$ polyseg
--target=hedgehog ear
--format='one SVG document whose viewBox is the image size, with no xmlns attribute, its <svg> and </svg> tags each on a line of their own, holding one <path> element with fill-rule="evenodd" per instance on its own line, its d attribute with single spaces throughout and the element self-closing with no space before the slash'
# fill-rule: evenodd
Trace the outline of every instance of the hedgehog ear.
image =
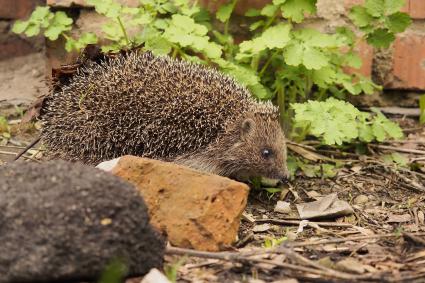
<svg viewBox="0 0 425 283">
<path fill-rule="evenodd" d="M 241 126 L 241 137 L 242 139 L 250 135 L 254 130 L 255 126 L 255 122 L 251 118 L 247 118 L 243 120 Z"/>
</svg>

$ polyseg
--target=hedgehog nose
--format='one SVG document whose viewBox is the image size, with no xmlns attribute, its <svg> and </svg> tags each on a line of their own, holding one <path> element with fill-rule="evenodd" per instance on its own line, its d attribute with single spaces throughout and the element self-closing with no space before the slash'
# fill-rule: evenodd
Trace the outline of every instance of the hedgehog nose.
<svg viewBox="0 0 425 283">
<path fill-rule="evenodd" d="M 279 173 L 278 179 L 282 182 L 286 182 L 289 178 L 289 172 L 286 166 L 285 166 L 280 174 Z"/>
</svg>

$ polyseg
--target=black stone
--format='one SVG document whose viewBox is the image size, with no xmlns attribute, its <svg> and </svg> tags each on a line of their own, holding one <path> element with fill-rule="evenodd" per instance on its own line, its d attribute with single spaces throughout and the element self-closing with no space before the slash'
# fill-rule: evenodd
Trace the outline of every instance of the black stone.
<svg viewBox="0 0 425 283">
<path fill-rule="evenodd" d="M 153 267 L 162 268 L 165 245 L 164 238 L 150 225 L 146 205 L 134 187 L 117 177 L 97 169 L 80 164 L 56 160 L 41 164 L 22 162 L 0 166 L 0 282 L 46 282 L 96 280 L 108 264 L 116 260 L 126 264 L 129 276 L 143 275 Z"/>
</svg>

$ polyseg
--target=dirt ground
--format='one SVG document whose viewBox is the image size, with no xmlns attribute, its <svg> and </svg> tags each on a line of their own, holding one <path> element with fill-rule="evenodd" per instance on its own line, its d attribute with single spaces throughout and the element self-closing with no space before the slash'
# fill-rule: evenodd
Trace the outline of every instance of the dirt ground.
<svg viewBox="0 0 425 283">
<path fill-rule="evenodd" d="M 378 145 L 368 144 L 368 155 L 359 155 L 352 148 L 343 151 L 307 143 L 294 145 L 320 157 L 315 163 L 325 162 L 324 157 L 345 162 L 334 178 L 308 177 L 300 173 L 289 183 L 279 187 L 279 191 L 272 194 L 264 190 L 252 190 L 248 207 L 243 215 L 237 243 L 225 253 L 193 253 L 188 256 L 178 256 L 169 254 L 166 258 L 168 271 L 176 273 L 177 282 L 283 282 L 287 283 L 304 282 L 425 282 L 425 129 L 414 120 L 399 116 L 393 116 L 399 121 L 405 132 L 407 139 L 400 142 L 390 142 Z M 0 138 L 0 164 L 11 161 L 14 155 L 38 135 L 39 125 L 32 123 L 20 125 L 23 109 L 39 95 L 48 91 L 43 80 L 45 71 L 41 53 L 0 62 L 0 115 L 8 117 L 11 138 Z M 298 215 L 296 205 L 317 200 L 332 193 L 336 193 L 339 199 L 347 202 L 355 212 L 349 216 L 303 222 Z M 382 162 L 382 154 L 400 153 L 409 160 L 410 166 L 404 167 Z M 43 158 L 43 147 L 38 145 L 22 157 L 30 162 L 40 162 Z M 278 200 L 290 202 L 290 210 L 286 213 L 273 212 Z M 128 282 L 140 282 L 140 279 L 132 279 Z"/>
<path fill-rule="evenodd" d="M 36 53 L 25 56 L 12 58 L 12 59 L 0 61 L 0 103 L 7 101 L 7 102 L 15 105 L 30 104 L 37 96 L 47 92 L 46 82 L 44 78 L 46 73 L 45 56 L 41 53 Z"/>
</svg>

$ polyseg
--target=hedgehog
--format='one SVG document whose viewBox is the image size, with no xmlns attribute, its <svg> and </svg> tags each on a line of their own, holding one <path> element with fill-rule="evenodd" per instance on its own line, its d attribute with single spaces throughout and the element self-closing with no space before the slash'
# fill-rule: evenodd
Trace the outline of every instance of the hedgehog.
<svg viewBox="0 0 425 283">
<path fill-rule="evenodd" d="M 257 101 L 246 88 L 238 83 L 231 77 L 220 72 L 213 68 L 165 56 L 157 56 L 149 52 L 135 51 L 104 59 L 97 63 L 86 64 L 77 70 L 70 82 L 47 96 L 41 113 L 42 129 L 40 137 L 46 148 L 49 159 L 56 158 L 74 161 L 80 161 L 92 165 L 124 155 L 133 155 L 171 162 L 190 167 L 197 170 L 237 179 L 244 179 L 256 176 L 260 176 L 283 180 L 287 177 L 285 137 L 278 121 L 279 111 L 271 102 Z"/>
</svg>

